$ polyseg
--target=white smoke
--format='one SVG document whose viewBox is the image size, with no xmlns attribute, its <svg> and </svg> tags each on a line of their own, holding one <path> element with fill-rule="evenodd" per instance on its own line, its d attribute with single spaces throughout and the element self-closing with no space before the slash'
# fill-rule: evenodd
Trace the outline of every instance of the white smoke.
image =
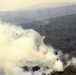
<svg viewBox="0 0 76 75">
<path fill-rule="evenodd" d="M 72 65 L 74 68 L 76 65 L 76 58 L 74 57 L 71 58 L 71 59 L 67 61 L 67 64 L 65 68 L 69 66 L 70 65 Z"/>
<path fill-rule="evenodd" d="M 63 64 L 61 60 L 60 61 L 60 57 L 62 54 L 60 51 L 59 54 L 55 54 L 55 51 L 53 47 L 45 45 L 44 42 L 44 36 L 41 36 L 39 33 L 32 29 L 22 29 L 22 28 L 17 26 L 4 23 L 1 23 L 0 21 L 0 61 L 1 59 L 0 63 L 0 67 L 3 68 L 6 74 L 7 75 L 34 75 L 32 74 L 37 75 L 42 75 L 43 73 L 47 73 L 55 71 L 63 71 Z M 40 66 L 41 69 L 39 71 L 35 71 L 34 74 L 31 70 L 31 68 L 34 66 Z M 21 68 L 24 66 L 28 66 L 29 70 L 30 71 L 25 71 Z M 70 65 L 72 62 L 74 66 L 76 63 L 75 58 L 71 58 L 73 59 L 70 61 Z M 64 56 L 67 58 L 68 58 L 68 55 Z M 46 69 L 47 66 L 50 69 Z"/>
<path fill-rule="evenodd" d="M 71 61 L 74 66 L 76 66 L 76 58 L 74 56 Z"/>
<path fill-rule="evenodd" d="M 60 50 L 58 53 L 60 57 L 61 60 L 64 60 L 62 61 L 64 66 L 64 71 L 65 69 L 66 68 L 71 65 L 74 67 L 76 66 L 76 58 L 75 57 L 71 57 L 71 59 L 68 53 L 66 53 L 66 54 L 61 52 Z"/>
</svg>

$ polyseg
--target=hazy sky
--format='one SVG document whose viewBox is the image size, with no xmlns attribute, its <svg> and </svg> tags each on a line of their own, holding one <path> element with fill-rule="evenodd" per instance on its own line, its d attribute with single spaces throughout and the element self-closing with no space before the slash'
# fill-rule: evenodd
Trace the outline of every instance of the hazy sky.
<svg viewBox="0 0 76 75">
<path fill-rule="evenodd" d="M 55 4 L 53 5 L 57 4 L 62 3 L 76 3 L 76 0 L 0 0 L 0 11 L 14 10 L 21 8 L 28 7 L 33 5 L 44 4 L 50 3 L 51 5 Z"/>
</svg>

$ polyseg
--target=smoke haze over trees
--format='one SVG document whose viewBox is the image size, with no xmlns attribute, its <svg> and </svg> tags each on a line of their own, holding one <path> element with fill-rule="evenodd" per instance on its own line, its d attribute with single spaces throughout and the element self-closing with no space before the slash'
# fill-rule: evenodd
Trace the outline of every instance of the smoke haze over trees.
<svg viewBox="0 0 76 75">
<path fill-rule="evenodd" d="M 36 22 L 26 23 L 21 24 L 22 27 L 25 28 L 32 28 L 36 30 L 41 33 L 41 34 L 46 36 L 45 42 L 48 44 L 52 44 L 55 48 L 62 50 L 64 51 L 62 52 L 65 52 L 70 53 L 70 52 L 75 50 L 76 49 L 75 45 L 76 45 L 75 37 L 76 39 L 76 14 L 72 14 L 72 15 L 63 16 L 54 18 L 47 19 L 46 21 L 48 21 L 48 24 L 44 24 L 45 19 L 43 22 L 43 20 L 41 21 Z"/>
</svg>

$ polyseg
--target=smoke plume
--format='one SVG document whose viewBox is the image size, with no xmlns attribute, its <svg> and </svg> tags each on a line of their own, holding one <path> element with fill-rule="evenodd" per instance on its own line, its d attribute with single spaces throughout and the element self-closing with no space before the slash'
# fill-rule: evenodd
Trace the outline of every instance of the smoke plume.
<svg viewBox="0 0 76 75">
<path fill-rule="evenodd" d="M 7 24 L 5 23 L 1 23 L 0 21 L 0 66 L 3 70 L 4 69 L 6 75 L 41 75 L 45 73 L 46 75 L 50 73 L 50 74 L 54 71 L 63 71 L 67 66 L 71 64 L 76 65 L 76 58 L 73 57 L 70 61 L 69 59 L 69 55 L 67 54 L 65 55 L 61 52 L 60 51 L 58 52 L 51 46 L 45 45 L 44 40 L 45 37 L 40 35 L 39 33 L 32 29 L 23 29 L 19 26 Z M 33 71 L 32 68 L 36 66 L 36 70 L 38 65 L 41 68 L 37 71 Z M 66 60 L 67 64 L 65 66 L 63 63 L 61 59 L 62 59 L 62 58 Z"/>
</svg>

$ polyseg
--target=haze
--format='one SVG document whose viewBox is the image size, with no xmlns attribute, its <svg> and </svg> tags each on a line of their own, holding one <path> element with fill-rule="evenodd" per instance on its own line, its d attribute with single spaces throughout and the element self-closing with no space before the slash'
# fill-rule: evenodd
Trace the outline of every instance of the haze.
<svg viewBox="0 0 76 75">
<path fill-rule="evenodd" d="M 15 10 L 23 8 L 32 6 L 37 5 L 39 5 L 48 4 L 48 3 L 52 6 L 59 5 L 63 3 L 66 4 L 73 4 L 74 3 L 75 5 L 76 1 L 76 0 L 54 0 L 56 1 L 52 0 L 0 0 L 0 11 L 4 11 Z"/>
</svg>

